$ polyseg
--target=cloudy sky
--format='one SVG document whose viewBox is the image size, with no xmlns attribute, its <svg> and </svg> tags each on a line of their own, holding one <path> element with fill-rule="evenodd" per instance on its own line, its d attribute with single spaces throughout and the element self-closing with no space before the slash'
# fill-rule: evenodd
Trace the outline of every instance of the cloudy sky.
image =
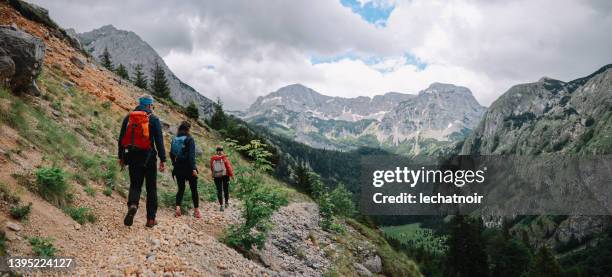
<svg viewBox="0 0 612 277">
<path fill-rule="evenodd" d="M 177 76 L 209 98 L 220 97 L 229 109 L 244 109 L 258 97 L 288 84 L 301 83 L 327 95 L 350 97 L 381 94 L 390 91 L 416 93 L 434 82 L 446 82 L 469 87 L 481 104 L 488 105 L 513 84 L 536 81 L 543 75 L 565 81 L 590 74 L 605 64 L 612 63 L 612 1 L 529 0 L 499 1 L 359 0 L 238 0 L 219 1 L 183 0 L 167 1 L 123 0 L 96 1 L 64 0 L 33 0 L 38 4 L 49 9 L 52 17 L 63 27 L 72 27 L 81 33 L 110 23 L 120 29 L 134 31 L 157 50 Z"/>
</svg>

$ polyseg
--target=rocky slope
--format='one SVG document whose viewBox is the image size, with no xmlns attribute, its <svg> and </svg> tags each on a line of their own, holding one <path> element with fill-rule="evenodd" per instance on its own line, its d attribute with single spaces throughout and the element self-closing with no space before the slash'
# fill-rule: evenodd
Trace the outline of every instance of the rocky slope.
<svg viewBox="0 0 612 277">
<path fill-rule="evenodd" d="M 320 276 L 339 267 L 338 257 L 351 257 L 351 263 L 342 265 L 343 275 L 354 275 L 358 272 L 374 274 L 393 264 L 390 260 L 385 261 L 379 246 L 382 241 L 363 236 L 363 231 L 347 225 L 348 235 L 333 234 L 319 229 L 317 206 L 307 197 L 268 176 L 263 179 L 289 194 L 290 204 L 274 215 L 275 225 L 265 247 L 257 253 L 267 262 L 248 258 L 220 241 L 226 228 L 242 221 L 240 214 L 241 204 L 237 200 L 223 213 L 217 211 L 210 180 L 201 180 L 199 186 L 210 192 L 202 196 L 203 219 L 197 220 L 189 215 L 174 219 L 171 207 L 176 188 L 168 170 L 158 174 L 158 193 L 161 205 L 157 217 L 159 225 L 152 229 L 144 228 L 144 201 L 132 227 L 123 226 L 128 178 L 126 171 L 117 169 L 115 156 L 118 127 L 125 113 L 133 108 L 137 97 L 145 92 L 121 80 L 113 73 L 100 67 L 81 50 L 73 46 L 67 37 L 59 36 L 55 26 L 25 17 L 9 3 L 0 2 L 0 25 L 14 25 L 18 31 L 39 38 L 45 46 L 41 74 L 34 76 L 41 95 L 17 95 L 17 90 L 0 88 L 0 168 L 0 233 L 1 249 L 14 256 L 35 256 L 30 238 L 50 238 L 57 256 L 75 257 L 76 267 L 72 274 L 79 276 L 144 276 L 277 276 L 296 275 Z M 64 195 L 70 199 L 70 207 L 88 209 L 97 219 L 92 223 L 78 223 L 57 203 L 47 200 L 37 189 L 36 173 L 39 168 L 60 167 L 68 186 Z M 162 101 L 157 103 L 155 112 L 162 122 L 167 143 L 180 122 L 187 119 L 175 105 Z M 212 146 L 224 139 L 200 123 L 193 121 L 192 133 L 204 155 L 197 160 L 200 165 L 213 152 Z M 10 213 L 13 207 L 31 202 L 28 220 L 19 221 Z M 236 153 L 230 157 L 237 168 L 253 166 Z M 346 243 L 353 238 L 370 243 L 371 248 L 354 249 L 357 242 Z M 419 276 L 418 269 L 411 261 L 405 269 L 409 276 Z M 211 171 L 202 165 L 201 176 L 208 176 Z M 377 232 L 368 228 L 370 235 Z M 18 57 L 11 53 L 10 59 Z"/>
<path fill-rule="evenodd" d="M 485 109 L 474 98 L 468 88 L 447 84 L 434 83 L 428 88 L 415 95 L 392 92 L 374 97 L 341 98 L 322 95 L 311 89 L 298 84 L 287 86 L 266 96 L 258 98 L 242 116 L 248 122 L 267 127 L 273 131 L 314 147 L 347 150 L 360 146 L 380 146 L 397 147 L 401 145 L 409 145 L 405 150 L 413 154 L 419 154 L 424 140 L 430 139 L 436 142 L 457 141 L 473 128 Z"/>
<path fill-rule="evenodd" d="M 465 141 L 460 154 L 509 155 L 541 155 L 549 153 L 555 153 L 556 162 L 561 163 L 574 161 L 576 156 L 608 155 L 612 153 L 612 65 L 607 65 L 588 76 L 567 82 L 547 78 L 543 78 L 536 82 L 514 86 L 496 100 L 490 107 L 478 125 Z M 523 230 L 527 230 L 534 244 L 538 245 L 544 243 L 554 247 L 565 244 L 572 238 L 580 241 L 578 249 L 597 244 L 597 237 L 612 224 L 612 218 L 604 216 L 532 216 L 519 221 L 512 229 L 518 234 Z M 524 174 L 534 179 L 539 178 L 538 172 L 531 172 L 529 168 L 517 168 L 517 174 Z M 557 187 L 552 190 L 564 191 L 564 187 Z M 511 197 L 515 197 L 522 192 L 516 191 Z"/>
<path fill-rule="evenodd" d="M 163 60 L 152 47 L 133 32 L 120 30 L 111 25 L 107 25 L 100 28 L 80 34 L 76 34 L 84 49 L 89 52 L 98 61 L 105 48 L 109 51 L 115 66 L 122 64 L 125 66 L 132 77 L 138 64 L 142 65 L 143 74 L 151 81 L 152 71 L 156 62 L 160 64 L 165 72 L 171 92 L 172 98 L 178 103 L 185 106 L 192 102 L 196 103 L 202 116 L 206 116 L 211 114 L 213 109 L 213 102 L 191 87 L 180 80 L 168 67 Z"/>
<path fill-rule="evenodd" d="M 595 154 L 612 153 L 612 65 L 607 65 L 586 77 L 567 82 L 542 77 L 538 82 L 518 85 L 512 87 L 491 105 L 476 129 L 466 140 L 461 153 L 502 154 L 535 154 L 553 152 Z"/>
</svg>

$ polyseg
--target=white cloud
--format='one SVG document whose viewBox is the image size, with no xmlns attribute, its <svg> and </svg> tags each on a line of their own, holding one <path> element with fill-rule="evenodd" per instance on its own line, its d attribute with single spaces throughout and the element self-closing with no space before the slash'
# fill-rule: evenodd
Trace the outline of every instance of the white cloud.
<svg viewBox="0 0 612 277">
<path fill-rule="evenodd" d="M 377 5 L 395 5 L 384 27 L 376 27 L 336 1 L 321 0 L 177 1 L 152 2 L 147 0 L 87 2 L 68 0 L 47 1 L 34 0 L 50 9 L 50 13 L 61 25 L 85 31 L 107 24 L 134 31 L 160 52 L 171 69 L 182 79 L 210 98 L 221 97 L 230 109 L 244 108 L 256 98 L 291 83 L 302 83 L 326 94 L 351 97 L 395 91 L 416 93 L 433 82 L 444 82 L 468 86 L 482 104 L 488 105 L 514 83 L 534 81 L 545 75 L 566 80 L 583 76 L 612 61 L 612 5 L 609 1 L 548 0 L 488 1 L 360 0 L 361 6 L 373 1 Z M 372 64 L 345 58 L 326 63 L 310 64 L 310 57 L 339 57 L 350 52 L 358 56 L 379 58 L 380 62 Z M 406 53 L 428 63 L 422 70 L 406 62 Z"/>
</svg>

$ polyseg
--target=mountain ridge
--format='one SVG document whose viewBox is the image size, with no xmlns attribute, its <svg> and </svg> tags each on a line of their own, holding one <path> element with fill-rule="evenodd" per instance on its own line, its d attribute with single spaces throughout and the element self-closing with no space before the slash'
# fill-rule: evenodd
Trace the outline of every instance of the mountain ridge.
<svg viewBox="0 0 612 277">
<path fill-rule="evenodd" d="M 131 75 L 138 64 L 142 65 L 142 70 L 145 76 L 151 81 L 152 71 L 156 62 L 160 64 L 166 74 L 171 93 L 171 97 L 179 104 L 186 106 L 192 102 L 195 103 L 202 117 L 207 117 L 211 115 L 213 111 L 213 101 L 179 79 L 170 69 L 166 64 L 161 56 L 145 41 L 137 34 L 132 31 L 116 29 L 113 25 L 109 24 L 85 33 L 76 34 L 84 49 L 90 53 L 98 62 L 105 48 L 109 50 L 114 65 L 123 64 Z"/>
<path fill-rule="evenodd" d="M 457 141 L 473 128 L 485 108 L 477 102 L 468 88 L 445 83 L 432 83 L 429 87 L 416 94 L 389 92 L 371 97 L 361 96 L 351 98 L 327 96 L 301 84 L 294 84 L 282 87 L 266 96 L 260 96 L 245 112 L 238 115 L 250 123 L 267 127 L 276 132 L 317 148 L 344 150 L 351 150 L 361 146 L 401 148 L 403 152 L 420 153 L 422 148 L 430 150 L 450 141 Z M 443 123 L 436 121 L 436 109 L 444 109 L 446 116 Z M 454 117 L 449 106 L 458 106 L 452 102 L 460 103 L 459 111 Z M 408 148 L 400 146 L 408 144 Z"/>
</svg>

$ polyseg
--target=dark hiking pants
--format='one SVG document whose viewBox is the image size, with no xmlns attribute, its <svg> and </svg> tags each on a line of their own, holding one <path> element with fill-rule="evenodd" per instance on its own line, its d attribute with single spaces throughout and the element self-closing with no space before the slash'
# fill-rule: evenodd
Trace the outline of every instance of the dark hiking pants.
<svg viewBox="0 0 612 277">
<path fill-rule="evenodd" d="M 181 206 L 183 199 L 185 188 L 185 184 L 188 180 L 192 198 L 194 208 L 198 208 L 199 206 L 199 199 L 197 187 L 197 177 L 193 176 L 185 176 L 177 175 L 176 178 L 178 187 L 178 191 L 176 197 L 176 206 Z"/>
<path fill-rule="evenodd" d="M 130 185 L 128 199 L 128 207 L 132 205 L 138 206 L 143 184 L 145 182 L 146 192 L 146 201 L 147 219 L 155 219 L 157 208 L 157 191 L 156 187 L 157 167 L 157 160 L 153 154 L 139 153 L 127 154 L 130 155 L 128 168 L 130 177 Z"/>
<path fill-rule="evenodd" d="M 224 176 L 222 177 L 216 177 L 214 178 L 214 182 L 216 186 L 217 194 L 218 201 L 220 205 L 223 205 L 223 199 L 225 199 L 225 203 L 227 204 L 229 200 L 229 176 Z"/>
</svg>

